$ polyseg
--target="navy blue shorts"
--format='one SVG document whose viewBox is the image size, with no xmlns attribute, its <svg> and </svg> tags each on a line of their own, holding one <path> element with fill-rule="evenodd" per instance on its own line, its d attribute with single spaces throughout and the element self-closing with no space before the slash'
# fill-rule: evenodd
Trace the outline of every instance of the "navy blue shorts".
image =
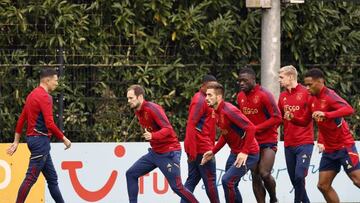
<svg viewBox="0 0 360 203">
<path fill-rule="evenodd" d="M 277 152 L 277 143 L 264 143 L 259 145 L 260 149 L 269 148 L 273 150 L 275 152 Z"/>
<path fill-rule="evenodd" d="M 322 157 L 320 162 L 319 171 L 323 171 L 332 170 L 338 172 L 340 171 L 342 165 L 346 173 L 350 173 L 355 170 L 360 168 L 359 159 L 359 155 L 354 144 L 350 147 L 344 148 L 331 153 L 329 153 L 323 152 Z"/>
</svg>

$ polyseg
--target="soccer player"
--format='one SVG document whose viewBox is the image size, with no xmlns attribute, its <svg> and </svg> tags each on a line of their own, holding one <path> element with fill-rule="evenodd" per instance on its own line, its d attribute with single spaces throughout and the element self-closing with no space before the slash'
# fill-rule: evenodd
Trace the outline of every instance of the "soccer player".
<svg viewBox="0 0 360 203">
<path fill-rule="evenodd" d="M 164 175 L 169 183 L 173 191 L 185 201 L 191 203 L 198 202 L 192 193 L 184 187 L 181 180 L 180 169 L 181 147 L 176 134 L 167 117 L 162 107 L 157 104 L 147 101 L 144 99 L 145 92 L 141 85 L 131 85 L 127 91 L 127 97 L 130 108 L 134 109 L 140 124 L 144 130 L 143 137 L 150 142 L 151 148 L 148 149 L 148 153 L 135 162 L 126 172 L 127 186 L 130 203 L 137 203 L 138 187 L 138 178 L 148 173 L 158 167 Z"/>
<path fill-rule="evenodd" d="M 318 127 L 318 145 L 319 149 L 322 153 L 319 169 L 319 177 L 318 188 L 322 193 L 327 203 L 328 202 L 336 203 L 340 202 L 338 195 L 332 186 L 333 181 L 339 171 L 342 165 L 346 173 L 357 187 L 360 188 L 360 171 L 359 156 L 355 146 L 355 143 L 347 123 L 343 117 L 351 115 L 354 111 L 352 107 L 332 90 L 326 87 L 324 74 L 320 69 L 314 68 L 305 73 L 304 84 L 313 97 L 311 99 L 308 110 L 303 116 L 298 117 L 293 113 L 289 111 L 285 113 L 284 117 L 294 123 L 300 125 L 305 125 L 310 122 L 312 116 Z"/>
<path fill-rule="evenodd" d="M 56 203 L 63 203 L 64 201 L 58 186 L 58 178 L 52 160 L 50 153 L 50 138 L 53 134 L 60 140 L 62 140 L 66 149 L 70 148 L 71 143 L 58 128 L 54 122 L 52 109 L 53 105 L 53 100 L 49 93 L 55 90 L 58 85 L 58 79 L 57 72 L 55 69 L 47 68 L 40 71 L 40 85 L 36 88 L 27 96 L 26 101 L 21 114 L 17 122 L 13 144 L 7 149 L 7 154 L 12 155 L 16 152 L 20 139 L 24 123 L 27 122 L 26 141 L 31 154 L 28 168 L 26 176 L 21 185 L 18 192 L 16 203 L 24 203 L 31 188 L 38 178 L 40 172 L 42 172 L 47 182 L 50 193 Z"/>
<path fill-rule="evenodd" d="M 255 166 L 259 158 L 259 147 L 255 137 L 255 126 L 242 114 L 240 110 L 230 103 L 223 101 L 224 93 L 224 89 L 222 85 L 216 82 L 211 82 L 207 85 L 206 100 L 209 106 L 215 110 L 218 119 L 217 124 L 221 131 L 221 136 L 213 149 L 204 154 L 201 164 L 206 164 L 207 161 L 212 160 L 215 154 L 227 143 L 231 150 L 231 152 L 228 158 L 225 169 L 226 172 L 222 178 L 222 183 L 225 195 L 226 202 L 233 203 L 242 203 L 242 197 L 238 188 L 239 181 L 247 172 L 247 171 Z"/>
<path fill-rule="evenodd" d="M 211 81 L 216 81 L 216 78 L 212 75 L 205 75 L 202 81 L 202 85 L 199 91 L 193 96 L 189 109 L 189 114 L 187 122 L 184 146 L 185 150 L 188 155 L 188 177 L 185 184 L 186 188 L 193 192 L 200 179 L 203 180 L 208 198 L 211 203 L 220 203 L 216 182 L 216 163 L 214 158 L 210 161 L 203 165 L 200 165 L 204 153 L 212 149 L 215 145 L 216 123 L 215 113 L 213 109 L 208 106 L 205 99 L 206 97 L 206 86 Z"/>
<path fill-rule="evenodd" d="M 313 122 L 309 122 L 305 127 L 296 125 L 284 119 L 283 123 L 284 127 L 284 140 L 285 154 L 287 169 L 290 179 L 295 191 L 294 203 L 310 203 L 305 187 L 305 178 L 307 175 L 314 144 L 313 126 Z M 311 96 L 310 95 L 306 88 L 297 82 L 297 69 L 292 65 L 281 67 L 279 74 L 279 82 L 281 87 L 286 89 L 280 94 L 278 104 L 279 108 L 283 116 L 285 112 L 290 112 L 298 117 L 303 115 L 309 107 L 308 102 Z"/>
<path fill-rule="evenodd" d="M 260 147 L 260 159 L 256 168 L 252 172 L 253 190 L 258 203 L 265 203 L 266 190 L 268 191 L 271 203 L 277 202 L 276 191 L 276 183 L 271 173 L 273 166 L 277 149 L 278 136 L 277 129 L 281 121 L 280 111 L 272 94 L 256 83 L 255 79 L 256 77 L 254 70 L 250 68 L 246 67 L 239 71 L 239 78 L 240 91 L 237 97 L 237 101 L 239 108 L 246 117 L 255 125 L 256 129 L 255 137 Z"/>
</svg>

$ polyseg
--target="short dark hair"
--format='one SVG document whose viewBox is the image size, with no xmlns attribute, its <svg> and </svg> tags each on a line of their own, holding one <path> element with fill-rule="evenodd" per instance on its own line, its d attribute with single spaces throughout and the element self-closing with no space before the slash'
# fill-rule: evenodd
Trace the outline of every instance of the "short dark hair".
<svg viewBox="0 0 360 203">
<path fill-rule="evenodd" d="M 127 92 L 131 90 L 133 90 L 135 95 L 137 96 L 141 95 L 145 96 L 145 92 L 143 87 L 141 85 L 135 84 L 136 85 L 131 85 L 127 90 Z"/>
<path fill-rule="evenodd" d="M 46 77 L 48 77 L 53 76 L 58 74 L 57 70 L 54 68 L 44 68 L 46 69 L 42 69 L 40 72 L 40 80 Z"/>
<path fill-rule="evenodd" d="M 205 83 L 213 81 L 217 81 L 215 76 L 214 76 L 210 74 L 206 74 L 208 75 L 204 75 L 202 81 L 202 83 Z"/>
<path fill-rule="evenodd" d="M 224 87 L 219 83 L 215 81 L 212 81 L 207 84 L 207 89 L 214 89 L 216 94 L 219 95 L 225 96 L 224 95 Z"/>
<path fill-rule="evenodd" d="M 243 67 L 241 70 L 240 68 L 239 75 L 242 74 L 247 74 L 252 75 L 255 79 L 256 75 L 255 71 L 251 68 L 247 66 Z"/>
<path fill-rule="evenodd" d="M 306 72 L 304 77 L 310 77 L 314 79 L 325 79 L 325 77 L 323 71 L 318 68 L 313 68 L 311 69 Z"/>
</svg>

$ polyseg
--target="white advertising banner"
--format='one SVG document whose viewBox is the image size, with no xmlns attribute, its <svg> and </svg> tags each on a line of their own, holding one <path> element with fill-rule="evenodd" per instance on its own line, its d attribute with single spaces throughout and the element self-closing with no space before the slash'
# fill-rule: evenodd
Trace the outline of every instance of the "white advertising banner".
<svg viewBox="0 0 360 203">
<path fill-rule="evenodd" d="M 59 177 L 59 185 L 66 203 L 98 202 L 99 203 L 124 203 L 128 201 L 125 172 L 139 158 L 147 152 L 149 143 L 73 143 L 72 148 L 65 151 L 62 143 L 51 144 L 52 148 L 51 154 Z M 166 202 L 171 203 L 180 202 L 180 198 L 172 191 L 161 172 L 157 169 L 139 179 L 139 186 L 138 203 L 145 203 Z M 286 169 L 283 145 L 280 141 L 272 174 L 276 181 L 277 185 L 276 189 L 279 202 L 284 203 L 288 203 L 293 202 L 294 194 Z M 341 202 L 360 202 L 360 189 L 356 188 L 342 169 L 332 184 L 340 197 Z M 326 202 L 317 188 L 318 172 L 320 157 L 321 156 L 315 146 L 308 175 L 306 185 L 307 191 L 311 202 Z M 229 149 L 225 147 L 216 155 L 217 169 L 217 183 L 221 202 L 225 202 L 221 179 L 224 173 L 225 163 L 229 154 Z M 251 203 L 256 202 L 253 194 L 251 182 L 251 176 L 248 172 L 242 179 L 239 185 L 240 192 L 242 193 L 243 201 Z M 206 195 L 202 181 L 201 180 L 194 193 L 199 202 L 204 203 L 209 201 Z M 181 162 L 182 181 L 185 182 L 187 175 L 187 165 L 185 153 L 183 151 Z M 53 202 L 48 190 L 46 188 L 45 197 L 45 202 Z M 357 149 L 360 150 L 360 142 L 357 142 Z"/>
</svg>

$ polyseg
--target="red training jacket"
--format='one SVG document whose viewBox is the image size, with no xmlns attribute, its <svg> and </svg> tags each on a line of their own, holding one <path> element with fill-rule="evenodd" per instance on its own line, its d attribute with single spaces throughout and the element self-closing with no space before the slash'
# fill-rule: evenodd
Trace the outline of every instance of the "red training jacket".
<svg viewBox="0 0 360 203">
<path fill-rule="evenodd" d="M 256 85 L 248 94 L 242 91 L 238 93 L 237 101 L 239 108 L 242 112 L 256 127 L 256 132 L 255 136 L 259 144 L 270 143 L 277 143 L 278 139 L 277 137 L 278 135 L 277 129 L 281 122 L 281 118 L 280 111 L 278 107 L 272 94 L 268 91 L 263 88 L 259 85 Z"/>
<path fill-rule="evenodd" d="M 306 88 L 299 84 L 296 87 L 291 89 L 291 91 L 286 90 L 282 92 L 279 97 L 278 106 L 283 116 L 285 112 L 289 111 L 293 113 L 295 117 L 300 117 L 305 113 L 307 108 L 310 108 L 309 103 L 308 103 L 311 96 Z M 284 147 L 293 146 L 291 147 L 307 144 L 313 144 L 314 136 L 313 122 L 309 122 L 306 126 L 302 126 L 296 125 L 289 121 L 285 119 L 283 120 L 284 130 Z"/>
<path fill-rule="evenodd" d="M 212 151 L 215 155 L 227 142 L 232 152 L 237 154 L 241 152 L 247 154 L 255 154 L 259 152 L 259 146 L 255 138 L 255 127 L 252 122 L 243 115 L 240 110 L 230 103 L 222 101 L 218 107 L 215 111 L 218 119 L 217 124 L 221 131 L 221 136 L 217 143 Z"/>
<path fill-rule="evenodd" d="M 189 108 L 189 112 L 186 129 L 186 134 L 185 138 L 184 143 L 185 150 L 189 157 L 193 160 L 195 159 L 197 154 L 201 154 L 206 152 L 212 149 L 215 143 L 216 127 L 216 122 L 215 113 L 213 109 L 209 107 L 205 99 L 206 96 L 204 92 L 200 91 L 193 96 Z"/>
<path fill-rule="evenodd" d="M 63 140 L 64 135 L 56 125 L 53 118 L 53 102 L 52 98 L 44 88 L 40 86 L 38 86 L 27 96 L 26 101 L 21 114 L 18 120 L 15 131 L 20 134 L 21 134 L 23 127 L 24 123 L 27 122 L 27 129 L 26 134 L 27 136 L 46 135 L 50 137 L 53 133 L 58 139 Z"/>
<path fill-rule="evenodd" d="M 135 111 L 137 117 L 141 126 L 145 129 L 146 128 L 152 135 L 152 139 L 150 140 L 150 144 L 153 150 L 158 153 L 164 153 L 177 150 L 182 150 L 176 134 L 167 117 L 163 109 L 160 105 L 150 102 L 144 101 L 141 106 L 139 110 Z"/>
<path fill-rule="evenodd" d="M 355 143 L 347 123 L 342 116 L 347 116 L 351 115 L 354 111 L 352 107 L 343 99 L 339 96 L 332 90 L 324 86 L 318 95 L 312 97 L 310 103 L 310 107 L 308 111 L 301 117 L 295 117 L 290 121 L 300 125 L 305 125 L 312 120 L 312 113 L 316 111 L 321 111 L 325 113 L 325 119 L 321 120 L 315 120 L 318 126 L 318 143 L 324 144 L 325 152 L 332 152 L 343 148 L 352 146 Z"/>
</svg>

